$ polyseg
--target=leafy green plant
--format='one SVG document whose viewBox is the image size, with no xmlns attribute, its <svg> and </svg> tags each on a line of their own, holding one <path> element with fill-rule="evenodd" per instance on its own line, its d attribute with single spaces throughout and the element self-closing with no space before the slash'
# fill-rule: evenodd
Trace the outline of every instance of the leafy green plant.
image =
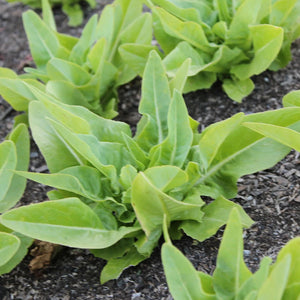
<svg viewBox="0 0 300 300">
<path fill-rule="evenodd" d="M 282 300 L 299 299 L 300 291 L 300 260 L 299 256 L 300 248 L 300 237 L 295 238 L 287 243 L 281 250 L 278 255 L 275 263 L 271 265 L 272 259 L 264 256 L 259 269 L 253 275 L 245 264 L 243 258 L 243 249 L 242 226 L 240 216 L 237 210 L 233 209 L 230 215 L 223 237 L 220 247 L 217 259 L 216 267 L 212 276 L 208 274 L 195 270 L 193 266 L 190 262 L 177 248 L 173 246 L 168 236 L 166 226 L 164 231 L 166 238 L 166 242 L 162 247 L 162 260 L 169 288 L 175 300 L 234 300 Z"/>
<path fill-rule="evenodd" d="M 26 184 L 26 180 L 25 178 L 14 173 L 14 171 L 25 171 L 28 169 L 29 159 L 29 136 L 27 128 L 24 124 L 19 124 L 8 137 L 8 139 L 0 144 L 0 214 L 4 213 L 14 206 L 21 197 L 24 191 Z M 24 236 L 6 227 L 0 222 L 0 275 L 11 271 L 23 258 L 27 252 L 27 248 L 32 244 L 32 239 Z"/>
<path fill-rule="evenodd" d="M 56 188 L 48 194 L 50 201 L 18 208 L 1 215 L 1 222 L 7 227 L 33 238 L 68 246 L 91 249 L 92 253 L 108 261 L 100 276 L 102 282 L 118 277 L 122 270 L 147 258 L 157 244 L 161 235 L 165 215 L 173 238 L 181 238 L 182 231 L 201 242 L 216 233 L 219 227 L 226 223 L 231 209 L 236 207 L 241 215 L 243 226 L 247 227 L 251 225 L 252 221 L 239 205 L 226 199 L 235 197 L 237 193 L 236 182 L 240 176 L 271 167 L 289 152 L 290 148 L 263 136 L 243 126 L 244 122 L 263 122 L 285 127 L 291 126 L 300 131 L 300 108 L 294 107 L 250 115 L 238 114 L 224 121 L 209 126 L 200 135 L 197 129 L 198 123 L 189 117 L 181 92 L 189 69 L 190 59 L 184 62 L 173 80 L 169 82 L 160 58 L 156 52 L 151 52 L 145 71 L 142 86 L 142 98 L 138 109 L 142 116 L 138 123 L 136 133 L 133 137 L 129 126 L 124 123 L 103 118 L 83 107 L 65 104 L 50 95 L 30 85 L 28 87 L 38 100 L 29 102 L 29 121 L 33 137 L 45 158 L 51 174 L 41 174 L 18 171 L 17 174 Z M 215 200 L 208 204 L 203 201 L 202 196 L 208 196 Z"/>
<path fill-rule="evenodd" d="M 287 65 L 291 58 L 290 48 L 292 43 L 300 34 L 300 0 L 266 0 L 212 1 L 208 0 L 192 1 L 164 0 L 148 0 L 147 2 L 153 12 L 155 37 L 164 53 L 164 65 L 170 78 L 174 77 L 176 72 L 185 59 L 189 57 L 193 60 L 188 73 L 189 77 L 183 92 L 187 92 L 210 87 L 218 79 L 223 82 L 223 88 L 227 95 L 234 100 L 239 102 L 253 90 L 254 85 L 250 77 L 261 73 L 267 69 L 277 70 Z M 126 45 L 121 48 L 123 56 L 130 60 L 132 65 L 142 56 L 140 50 L 127 49 Z"/>
<path fill-rule="evenodd" d="M 142 14 L 142 0 L 117 0 L 111 5 L 107 5 L 102 12 L 100 19 L 95 15 L 87 23 L 80 38 L 57 33 L 52 13 L 47 1 L 43 0 L 43 21 L 34 11 L 28 11 L 23 14 L 23 20 L 32 56 L 37 68 L 24 68 L 28 74 L 18 77 L 9 69 L 0 69 L 0 92 L 4 99 L 10 103 L 17 110 L 23 110 L 27 111 L 29 102 L 35 99 L 27 84 L 29 83 L 55 96 L 64 103 L 84 106 L 96 113 L 107 118 L 113 118 L 116 114 L 117 87 L 132 80 L 138 74 L 124 62 L 118 52 L 120 45 L 128 45 L 132 47 L 139 45 L 149 50 L 153 48 L 151 44 L 152 38 L 152 18 L 150 13 Z M 37 79 L 46 84 L 44 87 Z"/>
<path fill-rule="evenodd" d="M 71 26 L 77 26 L 81 24 L 83 20 L 83 12 L 80 5 L 80 2 L 86 2 L 93 9 L 96 5 L 96 1 L 94 0 L 49 0 L 51 7 L 54 7 L 61 6 L 64 13 L 68 15 L 69 19 L 69 23 L 67 23 Z M 42 6 L 42 1 L 44 0 L 6 0 L 9 2 L 22 2 L 23 4 L 28 5 L 33 8 L 41 8 Z"/>
</svg>

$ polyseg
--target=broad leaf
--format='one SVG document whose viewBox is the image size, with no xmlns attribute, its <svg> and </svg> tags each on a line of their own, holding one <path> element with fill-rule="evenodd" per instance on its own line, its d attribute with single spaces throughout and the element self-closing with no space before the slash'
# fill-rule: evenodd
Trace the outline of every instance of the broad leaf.
<svg viewBox="0 0 300 300">
<path fill-rule="evenodd" d="M 147 151 L 154 145 L 162 142 L 166 138 L 168 133 L 167 116 L 171 99 L 168 81 L 161 63 L 159 56 L 155 52 L 151 52 L 144 74 L 144 77 L 142 89 L 142 98 L 139 107 L 139 111 L 143 116 L 138 124 L 137 131 L 135 138 L 137 142 L 142 149 Z"/>
<path fill-rule="evenodd" d="M 0 263 L 0 268 L 8 262 L 14 255 L 17 252 L 20 245 L 20 240 L 15 236 L 14 235 L 2 232 L 0 232 L 0 258 L 1 256 Z"/>
<path fill-rule="evenodd" d="M 198 240 L 203 241 L 208 238 L 215 234 L 219 228 L 227 223 L 230 213 L 234 207 L 237 209 L 241 217 L 241 221 L 244 227 L 250 227 L 254 223 L 251 219 L 245 212 L 241 206 L 237 204 L 222 197 L 219 197 L 211 203 L 203 208 L 204 215 L 201 223 L 189 221 L 185 221 L 181 226 L 185 233 L 193 238 Z"/>
<path fill-rule="evenodd" d="M 300 106 L 300 90 L 296 91 L 293 91 L 284 96 L 282 100 L 283 102 L 284 107 L 295 106 Z"/>
<path fill-rule="evenodd" d="M 162 226 L 164 215 L 167 215 L 168 221 L 185 220 L 195 220 L 200 221 L 202 217 L 201 205 L 185 203 L 174 199 L 163 192 L 153 184 L 146 174 L 139 173 L 134 180 L 132 186 L 132 204 L 140 224 L 147 235 L 150 235 L 151 232 Z M 169 167 L 158 167 L 156 170 L 158 174 L 163 169 Z M 174 172 L 178 168 L 174 167 Z"/>
<path fill-rule="evenodd" d="M 0 144 L 0 179 L 1 177 L 0 184 L 0 212 L 2 212 L 11 207 L 9 199 L 6 198 L 11 182 L 12 182 L 13 174 L 12 169 L 13 171 L 16 167 L 17 163 L 17 155 L 15 146 L 13 142 L 11 141 L 4 141 L 4 142 Z"/>
<path fill-rule="evenodd" d="M 300 295 L 300 260 L 299 256 L 300 242 L 300 238 L 296 236 L 296 238 L 288 242 L 280 251 L 277 257 L 276 263 L 275 264 L 280 264 L 280 262 L 285 260 L 287 256 L 291 256 L 291 263 L 288 277 L 287 284 L 284 291 L 283 298 L 285 300 L 292 299 L 296 299 L 298 298 L 296 297 Z M 273 267 L 273 269 L 275 269 L 275 265 Z"/>
<path fill-rule="evenodd" d="M 135 248 L 132 248 L 123 256 L 122 257 L 110 259 L 102 270 L 100 280 L 101 284 L 103 284 L 108 281 L 112 279 L 116 279 L 119 277 L 123 270 L 131 266 L 135 266 L 139 264 L 139 263 L 147 258 L 148 257 L 142 256 L 144 255 L 139 254 Z"/>
<path fill-rule="evenodd" d="M 23 20 L 24 26 L 27 36 L 29 43 L 31 54 L 37 66 L 43 70 L 45 70 L 46 65 L 49 60 L 54 57 L 61 58 L 65 58 L 68 56 L 68 52 L 65 48 L 60 45 L 58 40 L 53 31 L 32 11 L 28 11 L 23 14 Z"/>
<path fill-rule="evenodd" d="M 33 238 L 64 245 L 71 247 L 90 249 L 95 248 L 105 248 L 112 245 L 130 233 L 139 231 L 140 227 L 120 227 L 119 230 L 108 230 L 104 228 L 102 223 L 93 210 L 76 198 L 69 198 L 60 200 L 50 201 L 34 204 L 9 211 L 1 216 L 1 222 L 5 225 L 23 234 Z"/>
<path fill-rule="evenodd" d="M 297 151 L 300 152 L 300 133 L 297 132 L 289 128 L 282 127 L 274 125 L 267 124 L 261 123 L 243 123 L 243 125 L 255 131 L 273 139 L 289 147 L 293 148 Z"/>
<path fill-rule="evenodd" d="M 0 266 L 0 275 L 8 273 L 12 271 L 12 269 L 16 267 L 23 259 L 26 255 L 28 251 L 28 249 L 31 245 L 33 241 L 34 240 L 30 238 L 22 235 L 18 233 L 14 232 L 12 236 L 18 240 L 20 244 L 17 250 L 14 254 L 11 252 L 9 253 L 14 255 L 4 264 Z M 0 233 L 0 237 L 1 235 L 3 233 Z M 1 241 L 1 236 L 0 239 Z"/>
<path fill-rule="evenodd" d="M 151 149 L 150 154 L 150 163 L 149 167 L 157 165 L 172 165 L 176 166 L 181 167 L 185 161 L 193 140 L 193 133 L 191 128 L 188 114 L 187 109 L 185 105 L 184 100 L 177 90 L 175 90 L 170 106 L 168 113 L 168 134 L 165 140 L 161 143 Z"/>
<path fill-rule="evenodd" d="M 22 171 L 26 171 L 29 165 L 30 147 L 30 140 L 28 130 L 25 124 L 19 124 L 11 133 L 8 138 L 14 143 L 14 150 L 10 148 L 10 151 L 16 151 L 16 163 L 15 168 L 13 168 L 10 170 L 3 170 L 3 173 L 0 175 L 1 181 L 6 182 L 6 178 L 1 176 L 7 176 L 5 172 L 11 172 L 12 170 Z M 19 201 L 22 196 L 26 186 L 26 179 L 14 173 L 10 182 L 6 187 L 7 188 L 5 194 L 0 197 L 0 212 L 5 211 L 12 207 Z M 9 165 L 9 161 L 7 166 L 6 164 L 6 169 Z"/>
<path fill-rule="evenodd" d="M 243 259 L 243 250 L 242 227 L 241 220 L 237 209 L 233 209 L 229 217 L 228 224 L 226 227 L 220 247 L 217 260 L 216 268 L 213 274 L 213 285 L 218 298 L 223 299 L 233 299 L 242 285 L 251 275 L 251 273 L 246 266 Z"/>
<path fill-rule="evenodd" d="M 175 300 L 192 299 L 197 299 L 210 300 L 216 299 L 213 295 L 209 295 L 204 292 L 201 286 L 201 282 L 197 272 L 193 266 L 187 258 L 176 248 L 171 244 L 165 243 L 162 247 L 162 261 L 164 268 L 165 274 L 170 291 Z"/>
<path fill-rule="evenodd" d="M 254 25 L 250 27 L 250 33 L 253 40 L 253 46 L 254 56 L 249 64 L 241 64 L 231 67 L 231 73 L 241 80 L 245 80 L 250 77 L 261 73 L 267 69 L 271 64 L 277 56 L 279 52 L 282 45 L 283 37 L 284 32 L 282 28 L 264 24 L 265 25 Z"/>
</svg>

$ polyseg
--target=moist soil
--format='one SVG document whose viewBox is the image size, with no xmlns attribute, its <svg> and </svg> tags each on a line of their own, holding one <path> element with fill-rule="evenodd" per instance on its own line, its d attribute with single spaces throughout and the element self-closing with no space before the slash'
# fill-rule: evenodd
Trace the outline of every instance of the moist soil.
<svg viewBox="0 0 300 300">
<path fill-rule="evenodd" d="M 49 299 L 124 299 L 129 300 L 172 299 L 167 287 L 160 258 L 159 246 L 149 259 L 134 267 L 125 270 L 118 280 L 113 280 L 103 285 L 99 284 L 99 274 L 106 262 L 94 257 L 87 250 L 64 248 L 52 259 L 49 265 L 37 272 L 30 272 L 29 264 L 33 257 L 29 254 L 11 273 L 0 277 L 0 300 L 17 299 L 27 300 L 34 299 L 44 300 Z M 244 232 L 244 254 L 246 263 L 253 272 L 257 269 L 263 256 L 269 256 L 275 259 L 278 252 L 285 243 L 300 234 L 300 172 L 299 153 L 292 151 L 287 157 L 272 168 L 240 179 L 238 183 L 239 192 L 237 197 L 232 200 L 242 205 L 245 210 L 256 223 L 249 229 Z M 184 95 L 191 116 L 200 122 L 201 130 L 210 124 L 227 118 L 240 111 L 248 114 L 282 107 L 281 99 L 288 91 L 300 89 L 300 39 L 294 43 L 292 48 L 293 60 L 286 68 L 276 72 L 267 71 L 254 78 L 256 88 L 240 105 L 227 98 L 222 89 L 220 83 L 216 83 L 210 90 L 198 91 Z M 0 67 L 9 67 L 21 74 L 23 67 L 33 65 L 22 23 L 21 14 L 29 8 L 20 4 L 7 4 L 4 0 L 0 0 Z M 222 228 L 215 236 L 201 243 L 186 237 L 174 243 L 191 261 L 197 269 L 211 274 L 215 266 L 217 253 L 223 230 Z M 127 122 L 134 128 L 140 117 L 138 110 L 141 80 L 137 79 L 119 89 L 120 98 L 118 119 Z M 23 205 L 48 199 L 46 193 L 50 188 L 29 181 L 24 195 L 18 205 Z M 1 142 L 13 127 L 13 119 L 18 113 L 10 109 L 9 105 L 0 98 L 0 140 Z M 58 9 L 54 9 L 58 31 L 77 36 L 81 35 L 82 27 L 72 28 L 67 26 L 67 17 Z M 33 141 L 32 143 L 30 171 L 41 172 L 47 169 L 44 161 Z M 95 10 L 85 7 L 85 23 L 93 13 L 100 13 L 104 5 L 112 1 L 99 1 Z"/>
</svg>

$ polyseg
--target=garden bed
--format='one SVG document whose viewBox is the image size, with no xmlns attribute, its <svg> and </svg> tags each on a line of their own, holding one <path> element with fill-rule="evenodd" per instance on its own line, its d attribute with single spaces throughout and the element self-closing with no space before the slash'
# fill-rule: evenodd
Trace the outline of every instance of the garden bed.
<svg viewBox="0 0 300 300">
<path fill-rule="evenodd" d="M 0 299 L 114 299 L 172 299 L 168 291 L 160 259 L 160 250 L 157 248 L 149 259 L 137 266 L 127 270 L 117 279 L 100 286 L 99 277 L 100 271 L 106 262 L 95 257 L 86 250 L 63 248 L 51 262 L 49 266 L 32 273 L 28 266 L 33 256 L 28 255 L 22 263 L 9 274 L 0 277 Z M 298 153 L 292 152 L 286 158 L 271 169 L 244 177 L 239 182 L 239 195 L 234 200 L 243 206 L 246 211 L 256 223 L 244 233 L 245 249 L 244 253 L 246 262 L 250 269 L 256 270 L 262 257 L 267 255 L 275 258 L 280 248 L 288 241 L 300 233 L 300 166 Z M 293 60 L 286 68 L 278 72 L 266 72 L 254 78 L 256 89 L 240 104 L 234 103 L 224 94 L 218 82 L 210 90 L 191 93 L 184 96 L 191 116 L 200 122 L 203 129 L 210 124 L 227 118 L 240 111 L 247 114 L 281 107 L 281 97 L 291 90 L 300 89 L 300 39 L 293 46 Z M 27 8 L 19 4 L 7 4 L 4 0 L 0 0 L 0 66 L 11 68 L 20 74 L 24 66 L 32 64 L 25 34 L 22 26 L 21 15 Z M 222 233 L 220 232 L 202 244 L 187 237 L 174 243 L 192 262 L 198 269 L 211 273 L 214 267 L 218 248 Z M 134 128 L 139 116 L 137 109 L 140 96 L 140 80 L 137 79 L 119 89 L 120 102 L 118 119 L 127 122 Z M 45 200 L 49 188 L 29 181 L 24 196 L 21 201 L 22 205 Z M 0 140 L 2 141 L 13 126 L 13 118 L 16 114 L 4 101 L 0 99 Z M 36 146 L 32 143 L 30 171 L 39 172 L 44 171 L 46 166 Z M 67 26 L 67 18 L 58 10 L 54 10 L 59 31 L 79 36 L 81 28 L 71 28 Z M 99 13 L 104 5 L 112 1 L 102 1 L 94 11 L 88 9 L 85 20 L 94 13 Z"/>
</svg>

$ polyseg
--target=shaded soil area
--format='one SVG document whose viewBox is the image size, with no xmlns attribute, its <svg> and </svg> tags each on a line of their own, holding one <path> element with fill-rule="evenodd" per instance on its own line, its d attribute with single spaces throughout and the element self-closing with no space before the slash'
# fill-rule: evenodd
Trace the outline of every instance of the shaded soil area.
<svg viewBox="0 0 300 300">
<path fill-rule="evenodd" d="M 133 300 L 152 299 L 172 299 L 167 288 L 160 259 L 160 250 L 156 249 L 151 257 L 136 267 L 127 270 L 117 279 L 100 286 L 99 279 L 100 271 L 105 264 L 103 260 L 94 257 L 86 250 L 63 248 L 47 268 L 38 273 L 31 274 L 28 265 L 32 258 L 29 254 L 20 265 L 10 273 L 0 277 L 0 299 L 44 300 L 49 299 L 129 299 Z M 300 233 L 300 172 L 299 153 L 292 151 L 286 158 L 271 169 L 239 179 L 239 194 L 234 200 L 242 205 L 256 224 L 244 232 L 245 242 L 244 254 L 247 264 L 252 270 L 256 270 L 262 257 L 268 255 L 275 258 L 279 250 L 286 242 Z M 186 102 L 191 116 L 201 122 L 201 129 L 214 122 L 222 120 L 240 111 L 247 114 L 281 107 L 281 97 L 291 90 L 300 89 L 300 40 L 293 44 L 293 60 L 287 68 L 275 73 L 268 71 L 254 78 L 256 87 L 253 93 L 240 104 L 232 102 L 223 92 L 218 82 L 209 90 L 196 92 L 185 95 Z M 24 66 L 31 65 L 30 54 L 22 25 L 21 15 L 27 8 L 20 4 L 7 4 L 4 0 L 0 0 L 0 67 L 10 67 L 20 74 Z M 197 269 L 211 273 L 214 269 L 218 247 L 222 234 L 222 229 L 217 235 L 202 243 L 193 240 L 187 237 L 175 242 L 176 246 L 190 259 Z M 140 94 L 140 79 L 137 79 L 119 89 L 120 98 L 118 119 L 125 121 L 134 127 L 140 116 L 137 111 Z M 0 98 L 0 142 L 13 127 L 13 117 L 17 114 Z M 22 205 L 45 200 L 48 188 L 32 182 L 28 182 L 27 189 L 20 203 Z M 82 28 L 70 28 L 67 24 L 67 18 L 58 10 L 54 10 L 59 31 L 79 36 Z M 30 170 L 37 172 L 45 169 L 45 163 L 36 146 L 32 143 L 31 161 Z M 104 5 L 112 1 L 101 1 L 95 10 L 86 9 L 86 21 L 92 13 L 100 12 Z"/>
</svg>

